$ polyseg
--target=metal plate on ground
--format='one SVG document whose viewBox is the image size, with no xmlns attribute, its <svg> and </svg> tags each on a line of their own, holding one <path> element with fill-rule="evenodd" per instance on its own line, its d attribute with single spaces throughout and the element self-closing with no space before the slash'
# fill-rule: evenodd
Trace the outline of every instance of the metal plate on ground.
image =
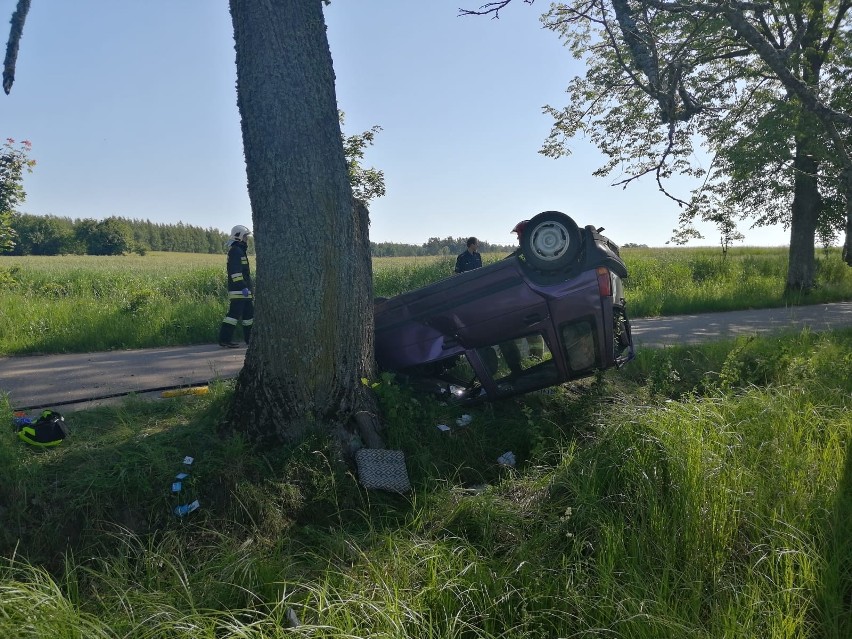
<svg viewBox="0 0 852 639">
<path fill-rule="evenodd" d="M 355 458 L 360 482 L 366 489 L 377 489 L 400 493 L 409 492 L 411 487 L 407 473 L 403 451 L 399 450 L 392 450 L 363 448 L 356 451 Z"/>
</svg>

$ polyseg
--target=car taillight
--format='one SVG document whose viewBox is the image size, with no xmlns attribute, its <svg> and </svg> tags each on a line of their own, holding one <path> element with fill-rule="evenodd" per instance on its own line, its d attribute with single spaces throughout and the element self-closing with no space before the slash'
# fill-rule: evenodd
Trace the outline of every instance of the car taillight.
<svg viewBox="0 0 852 639">
<path fill-rule="evenodd" d="M 601 297 L 610 297 L 612 294 L 612 286 L 610 274 L 608 269 L 604 267 L 599 267 L 596 269 L 597 275 L 597 279 L 599 290 Z"/>
</svg>

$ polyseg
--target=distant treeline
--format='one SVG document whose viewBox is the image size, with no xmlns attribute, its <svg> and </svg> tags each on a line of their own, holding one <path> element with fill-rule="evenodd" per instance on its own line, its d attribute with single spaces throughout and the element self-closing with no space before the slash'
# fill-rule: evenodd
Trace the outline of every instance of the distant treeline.
<svg viewBox="0 0 852 639">
<path fill-rule="evenodd" d="M 149 220 L 133 220 L 115 216 L 99 221 L 92 219 L 77 219 L 16 213 L 13 217 L 11 226 L 16 235 L 14 248 L 1 253 L 5 255 L 59 255 L 64 254 L 119 255 L 129 253 L 144 254 L 149 251 L 204 253 L 223 253 L 229 235 L 217 229 L 197 227 L 181 223 L 173 224 L 154 223 Z M 371 242 L 371 254 L 376 257 L 454 255 L 465 251 L 467 237 L 432 238 L 421 245 L 387 242 Z M 497 245 L 479 240 L 479 252 L 511 252 L 515 246 Z M 253 252 L 253 239 L 250 238 L 249 252 Z"/>
<path fill-rule="evenodd" d="M 371 242 L 371 253 L 375 257 L 455 255 L 466 250 L 467 237 L 460 237 L 456 238 L 450 237 L 443 238 L 431 237 L 425 244 L 417 245 L 388 242 Z M 514 250 L 515 246 L 498 245 L 479 239 L 479 253 L 498 252 L 510 252 Z"/>
<path fill-rule="evenodd" d="M 148 251 L 160 251 L 206 253 L 222 253 L 229 235 L 212 227 L 207 229 L 183 224 L 158 224 L 150 221 L 132 220 L 120 217 L 110 217 L 100 221 L 92 219 L 74 219 L 52 216 L 40 216 L 16 213 L 12 219 L 11 227 L 15 232 L 14 247 L 3 254 L 10 255 L 57 255 L 64 254 L 119 255 L 130 253 L 144 254 Z"/>
</svg>

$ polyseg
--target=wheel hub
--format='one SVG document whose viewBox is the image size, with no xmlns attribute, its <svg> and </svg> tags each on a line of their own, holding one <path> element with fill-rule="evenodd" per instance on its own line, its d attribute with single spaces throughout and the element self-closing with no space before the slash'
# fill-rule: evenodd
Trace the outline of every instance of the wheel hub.
<svg viewBox="0 0 852 639">
<path fill-rule="evenodd" d="M 530 244 L 536 255 L 541 259 L 547 261 L 551 261 L 559 259 L 568 249 L 570 242 L 570 237 L 567 228 L 560 223 L 551 221 L 540 225 L 532 230 L 532 238 Z"/>
</svg>

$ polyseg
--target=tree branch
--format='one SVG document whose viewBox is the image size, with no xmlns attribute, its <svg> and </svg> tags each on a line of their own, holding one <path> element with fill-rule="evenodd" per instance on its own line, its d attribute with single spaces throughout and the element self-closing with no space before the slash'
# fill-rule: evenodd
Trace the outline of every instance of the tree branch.
<svg viewBox="0 0 852 639">
<path fill-rule="evenodd" d="M 500 1 L 489 2 L 474 10 L 467 10 L 459 7 L 459 16 L 478 15 L 492 15 L 493 19 L 499 19 L 499 12 L 514 0 L 498 0 Z M 522 0 L 527 4 L 533 4 L 535 0 Z"/>
<path fill-rule="evenodd" d="M 832 109 L 822 102 L 805 83 L 798 79 L 786 65 L 783 57 L 758 31 L 748 20 L 742 12 L 736 9 L 732 5 L 724 8 L 723 12 L 725 17 L 738 34 L 751 46 L 769 68 L 774 72 L 785 88 L 798 97 L 808 109 L 824 121 L 829 120 L 836 123 L 852 125 L 852 116 Z"/>
<path fill-rule="evenodd" d="M 20 40 L 22 36 L 23 28 L 30 6 L 31 0 L 18 0 L 17 6 L 11 17 L 11 26 L 9 39 L 7 43 L 6 53 L 4 61 L 3 82 L 3 88 L 6 94 L 9 94 L 15 78 L 15 69 Z"/>
<path fill-rule="evenodd" d="M 830 29 L 828 37 L 825 40 L 821 48 L 824 55 L 829 51 L 838 32 L 841 24 L 846 13 L 852 6 L 852 2 L 845 0 L 839 4 L 835 20 Z"/>
</svg>

